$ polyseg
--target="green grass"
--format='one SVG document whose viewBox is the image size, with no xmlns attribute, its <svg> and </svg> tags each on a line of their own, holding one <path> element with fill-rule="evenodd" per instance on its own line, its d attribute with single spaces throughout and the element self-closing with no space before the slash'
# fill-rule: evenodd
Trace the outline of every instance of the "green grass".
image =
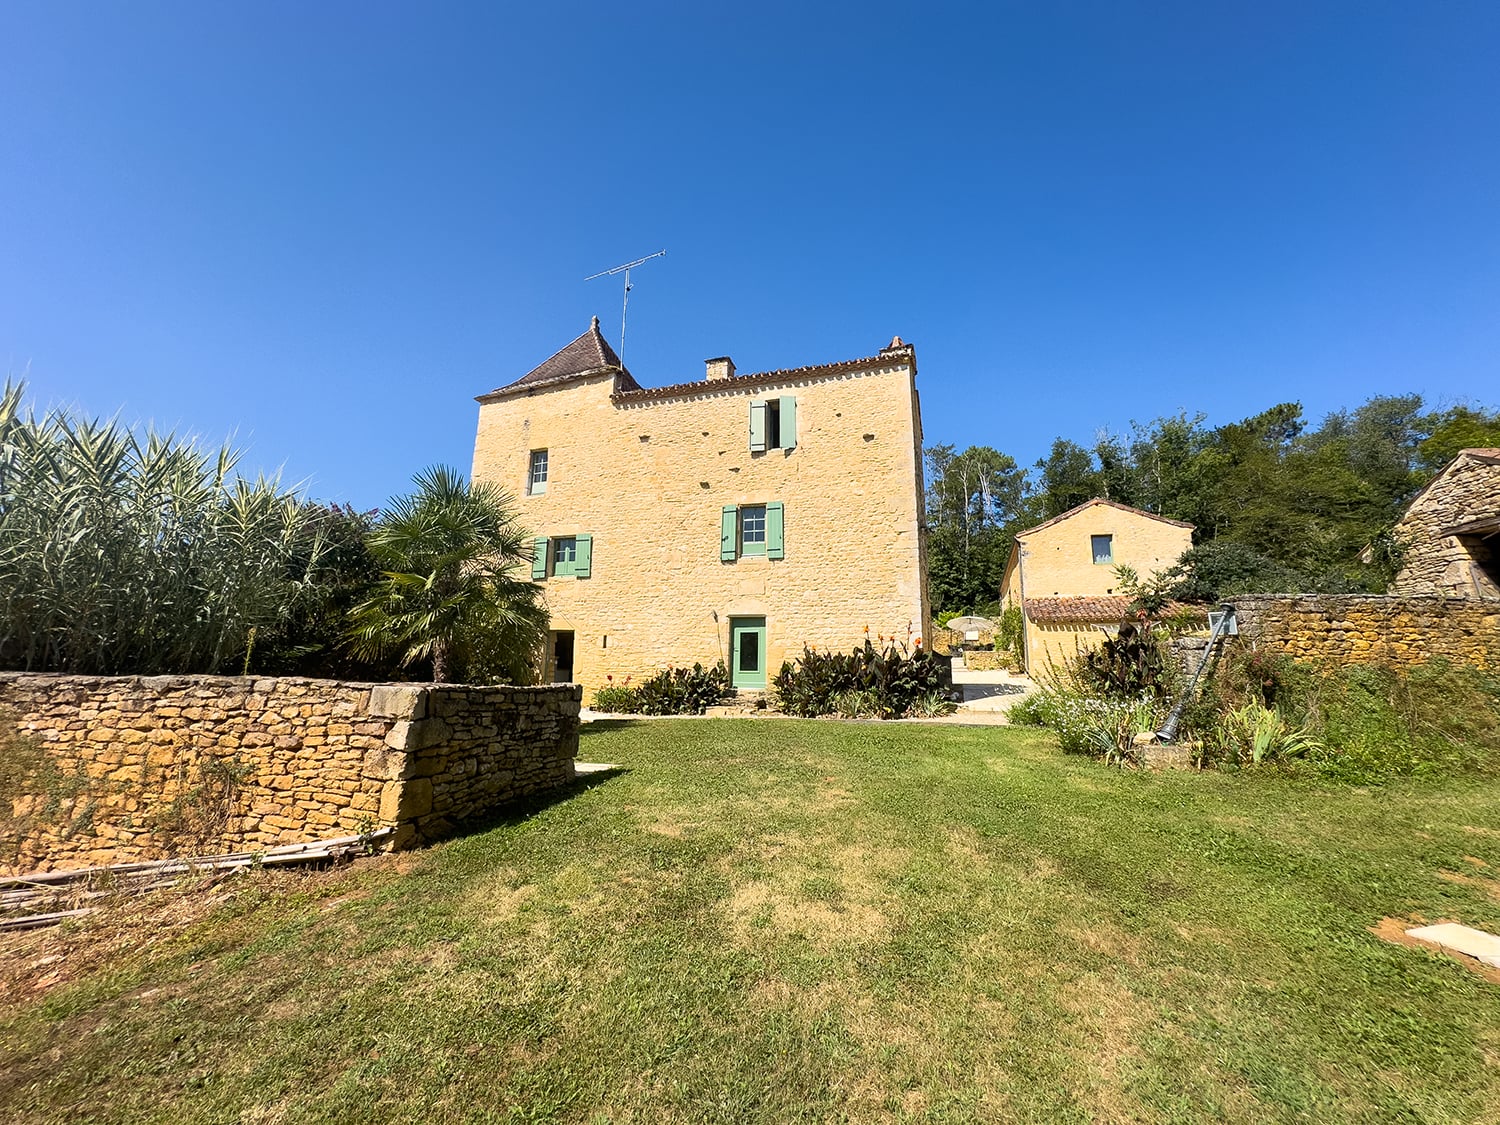
<svg viewBox="0 0 1500 1125">
<path fill-rule="evenodd" d="M 1362 790 L 1268 776 L 1122 773 L 1054 752 L 1044 734 L 1008 729 L 799 722 L 658 722 L 588 731 L 581 756 L 626 764 L 628 771 L 451 843 L 272 895 L 248 895 L 152 948 L 29 1002 L 9 1001 L 0 1020 L 0 1119 L 11 1122 L 594 1121 L 677 1122 L 884 1121 L 1500 1121 L 1500 988 L 1446 958 L 1382 942 L 1366 930 L 1385 916 L 1419 914 L 1500 930 L 1500 791 L 1460 780 Z"/>
</svg>

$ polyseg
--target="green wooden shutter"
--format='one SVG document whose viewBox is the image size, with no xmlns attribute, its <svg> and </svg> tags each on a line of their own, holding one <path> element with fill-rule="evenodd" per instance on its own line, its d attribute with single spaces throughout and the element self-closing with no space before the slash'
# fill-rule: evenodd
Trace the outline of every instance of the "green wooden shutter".
<svg viewBox="0 0 1500 1125">
<path fill-rule="evenodd" d="M 738 508 L 734 505 L 725 505 L 722 510 L 721 521 L 721 561 L 734 561 L 737 555 Z"/>
<path fill-rule="evenodd" d="M 779 409 L 780 447 L 786 449 L 792 449 L 796 447 L 797 441 L 797 429 L 796 398 L 792 396 L 781 396 Z"/>
<path fill-rule="evenodd" d="M 766 414 L 766 402 L 762 400 L 755 400 L 750 403 L 750 451 L 755 452 L 763 452 L 767 449 L 766 440 L 767 425 Z"/>
<path fill-rule="evenodd" d="M 774 559 L 784 559 L 784 504 L 777 500 L 766 504 L 767 523 L 766 528 L 766 538 L 767 558 Z M 783 398 L 783 402 L 789 401 Z"/>
<path fill-rule="evenodd" d="M 532 577 L 534 581 L 544 580 L 547 576 L 548 564 L 549 539 L 540 537 L 535 539 L 532 572 Z"/>
<path fill-rule="evenodd" d="M 591 577 L 591 556 L 592 538 L 591 534 L 578 534 L 575 540 L 576 545 L 574 573 L 575 577 L 581 579 Z"/>
</svg>

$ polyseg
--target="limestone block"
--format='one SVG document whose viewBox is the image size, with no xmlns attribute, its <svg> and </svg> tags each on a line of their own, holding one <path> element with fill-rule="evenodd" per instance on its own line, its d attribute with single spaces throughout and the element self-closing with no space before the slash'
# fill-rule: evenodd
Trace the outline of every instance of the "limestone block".
<svg viewBox="0 0 1500 1125">
<path fill-rule="evenodd" d="M 361 771 L 364 777 L 386 781 L 400 780 L 414 775 L 417 762 L 414 756 L 400 750 L 394 750 L 382 745 L 366 751 L 363 757 Z"/>
<path fill-rule="evenodd" d="M 369 715 L 388 717 L 403 720 L 419 720 L 427 717 L 428 689 L 421 685 L 378 685 L 370 689 Z"/>
<path fill-rule="evenodd" d="M 410 779 L 412 780 L 387 782 L 381 792 L 379 819 L 389 824 L 425 815 L 432 811 L 433 790 L 431 781 L 427 779 Z"/>
<path fill-rule="evenodd" d="M 426 749 L 440 744 L 450 737 L 451 731 L 448 725 L 440 717 L 417 720 L 396 722 L 386 736 L 385 744 L 393 749 L 412 751 Z"/>
</svg>

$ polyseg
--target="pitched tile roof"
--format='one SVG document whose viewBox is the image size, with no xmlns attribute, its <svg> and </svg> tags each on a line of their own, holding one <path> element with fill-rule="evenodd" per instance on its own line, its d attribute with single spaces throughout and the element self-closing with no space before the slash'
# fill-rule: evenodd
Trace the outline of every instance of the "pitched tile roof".
<svg viewBox="0 0 1500 1125">
<path fill-rule="evenodd" d="M 1129 609 L 1133 599 L 1126 595 L 1101 596 L 1026 598 L 1024 604 L 1025 613 L 1032 621 L 1040 623 L 1118 623 L 1130 616 Z M 1194 610 L 1206 615 L 1206 608 L 1173 602 L 1164 607 L 1164 613 L 1173 614 L 1188 610 Z"/>
<path fill-rule="evenodd" d="M 914 348 L 898 338 L 875 356 L 766 372 L 741 374 L 719 379 L 693 381 L 654 388 L 626 387 L 622 384 L 612 398 L 620 402 L 643 402 L 698 393 L 720 393 L 788 382 L 796 379 L 811 378 L 903 362 L 915 364 Z"/>
<path fill-rule="evenodd" d="M 1194 529 L 1195 525 L 1187 522 L 1172 519 L 1140 509 L 1100 498 L 1096 498 L 1087 501 L 1051 519 L 1017 534 L 1018 539 L 1055 525 L 1093 506 L 1107 506 L 1125 512 L 1141 516 L 1180 528 Z"/>
<path fill-rule="evenodd" d="M 618 372 L 620 376 L 617 387 L 629 390 L 639 389 L 639 385 L 623 366 L 620 359 L 600 332 L 599 319 L 595 316 L 588 330 L 521 378 L 478 397 L 480 402 L 516 389 L 539 387 L 590 375 Z"/>
</svg>

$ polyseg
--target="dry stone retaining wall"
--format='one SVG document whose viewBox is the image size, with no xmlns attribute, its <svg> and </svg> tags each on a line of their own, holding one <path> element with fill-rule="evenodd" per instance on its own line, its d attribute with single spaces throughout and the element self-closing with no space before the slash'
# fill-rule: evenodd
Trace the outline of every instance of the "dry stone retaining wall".
<svg viewBox="0 0 1500 1125">
<path fill-rule="evenodd" d="M 246 850 L 392 827 L 397 848 L 440 836 L 455 824 L 509 801 L 563 785 L 573 778 L 581 689 L 575 686 L 511 687 L 406 684 L 378 685 L 293 678 L 169 677 L 87 677 L 0 673 L 0 753 L 8 754 L 0 814 L 6 821 L 0 871 L 59 869 L 208 852 Z"/>
<path fill-rule="evenodd" d="M 1488 670 L 1500 670 L 1500 602 L 1423 596 L 1317 595 L 1244 596 L 1234 599 L 1241 639 L 1280 651 L 1301 661 L 1388 662 L 1406 665 L 1438 657 Z"/>
</svg>

